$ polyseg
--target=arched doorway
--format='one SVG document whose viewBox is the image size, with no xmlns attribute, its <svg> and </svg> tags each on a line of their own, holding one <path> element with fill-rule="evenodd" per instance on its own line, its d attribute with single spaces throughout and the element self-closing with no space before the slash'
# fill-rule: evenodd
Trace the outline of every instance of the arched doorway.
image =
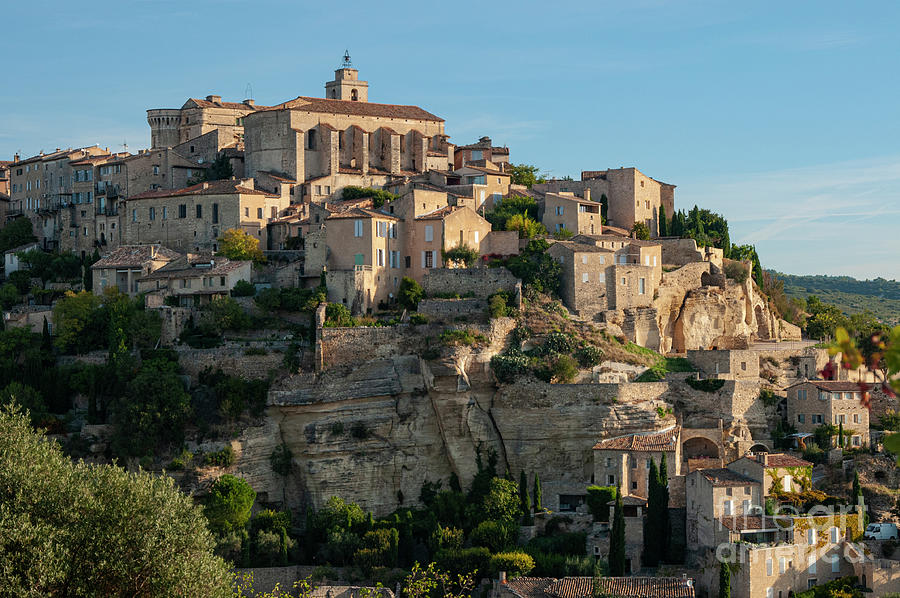
<svg viewBox="0 0 900 598">
<path fill-rule="evenodd" d="M 757 453 L 770 452 L 768 447 L 762 443 L 758 443 L 751 446 L 750 451 L 752 453 Z"/>
<path fill-rule="evenodd" d="M 710 458 L 719 458 L 719 447 L 710 439 L 702 437 L 695 437 L 687 440 L 682 444 L 682 451 L 683 459 Z"/>
</svg>

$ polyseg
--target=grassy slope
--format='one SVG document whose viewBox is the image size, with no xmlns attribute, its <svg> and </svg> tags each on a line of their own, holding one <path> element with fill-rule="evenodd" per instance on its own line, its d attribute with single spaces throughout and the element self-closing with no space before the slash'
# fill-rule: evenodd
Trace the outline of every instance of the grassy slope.
<svg viewBox="0 0 900 598">
<path fill-rule="evenodd" d="M 900 282 L 882 279 L 868 280 L 857 280 L 849 277 L 815 276 L 799 276 L 775 273 L 785 283 L 785 293 L 788 297 L 805 298 L 810 295 L 816 295 L 823 301 L 837 306 L 846 314 L 857 313 L 866 310 L 873 312 L 880 320 L 892 325 L 900 324 Z"/>
</svg>

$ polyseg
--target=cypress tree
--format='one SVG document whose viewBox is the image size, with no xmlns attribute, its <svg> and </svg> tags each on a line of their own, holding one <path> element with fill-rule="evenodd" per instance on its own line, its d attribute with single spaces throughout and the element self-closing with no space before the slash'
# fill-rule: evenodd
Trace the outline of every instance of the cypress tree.
<svg viewBox="0 0 900 598">
<path fill-rule="evenodd" d="M 658 224 L 658 236 L 663 237 L 668 236 L 668 225 L 666 212 L 664 205 L 660 205 L 659 209 Z"/>
<path fill-rule="evenodd" d="M 601 206 L 600 205 L 601 219 L 601 224 L 606 224 L 608 220 L 607 213 L 608 215 L 608 199 L 606 194 L 601 194 L 600 202 Z"/>
<path fill-rule="evenodd" d="M 519 488 L 520 506 L 523 513 L 522 525 L 532 525 L 531 502 L 530 496 L 528 491 L 527 478 L 523 469 L 520 475 Z"/>
<path fill-rule="evenodd" d="M 647 512 L 644 522 L 644 532 L 643 536 L 644 542 L 643 559 L 646 565 L 653 567 L 658 564 L 660 557 L 660 544 L 658 534 L 659 511 L 660 501 L 659 474 L 655 460 L 651 457 L 648 479 L 648 499 Z"/>
<path fill-rule="evenodd" d="M 48 321 L 45 315 L 43 319 L 42 340 L 41 347 L 42 351 L 48 352 L 52 352 L 52 339 L 50 335 Z"/>
<path fill-rule="evenodd" d="M 668 554 L 671 531 L 669 517 L 669 495 L 667 465 L 667 458 L 664 451 L 661 458 L 659 470 L 658 484 L 659 492 L 659 515 L 658 528 L 661 535 L 659 545 L 659 557 L 661 561 Z"/>
<path fill-rule="evenodd" d="M 461 484 L 457 475 L 456 472 L 452 472 L 450 477 L 449 484 L 450 489 L 454 492 L 462 492 Z"/>
<path fill-rule="evenodd" d="M 541 483 L 539 477 L 537 473 L 535 473 L 534 480 L 533 496 L 534 500 L 534 508 L 536 512 L 542 512 L 542 494 Z"/>
<path fill-rule="evenodd" d="M 722 562 L 720 565 L 719 588 L 719 598 L 731 598 L 730 569 L 728 563 Z"/>
<path fill-rule="evenodd" d="M 838 446 L 843 449 L 844 440 L 844 436 L 843 423 L 839 421 L 839 431 L 838 435 L 839 437 L 838 442 Z"/>
<path fill-rule="evenodd" d="M 625 524 L 622 498 L 620 489 L 617 488 L 613 520 L 610 539 L 610 550 L 608 558 L 610 576 L 617 577 L 625 576 Z"/>
</svg>

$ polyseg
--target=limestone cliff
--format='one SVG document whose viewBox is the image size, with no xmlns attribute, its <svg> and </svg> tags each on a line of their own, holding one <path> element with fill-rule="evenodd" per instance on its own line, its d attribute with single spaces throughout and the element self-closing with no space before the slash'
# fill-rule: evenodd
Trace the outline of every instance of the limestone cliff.
<svg viewBox="0 0 900 598">
<path fill-rule="evenodd" d="M 321 505 L 331 496 L 341 496 L 379 514 L 390 512 L 402 504 L 416 504 L 423 481 L 446 480 L 455 471 L 465 486 L 476 472 L 476 450 L 495 450 L 499 457 L 498 471 L 508 469 L 516 475 L 523 468 L 542 477 L 547 506 L 553 508 L 559 494 L 580 493 L 591 480 L 593 465 L 591 448 L 600 436 L 630 433 L 670 425 L 672 417 L 660 418 L 656 408 L 666 404 L 654 398 L 616 403 L 607 385 L 551 386 L 537 381 L 500 388 L 494 383 L 484 354 L 464 353 L 443 361 L 427 362 L 410 355 L 371 360 L 353 369 L 331 370 L 316 376 L 297 376 L 283 381 L 270 394 L 266 425 L 247 430 L 242 437 L 238 471 L 259 492 L 261 501 L 284 502 L 286 506 Z M 293 469 L 286 479 L 273 472 L 268 460 L 275 447 L 283 441 L 293 454 Z"/>
</svg>

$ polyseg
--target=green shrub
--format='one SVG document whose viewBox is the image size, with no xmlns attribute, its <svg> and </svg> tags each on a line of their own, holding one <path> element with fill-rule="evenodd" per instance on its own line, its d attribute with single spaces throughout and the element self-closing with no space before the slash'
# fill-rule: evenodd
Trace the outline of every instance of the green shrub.
<svg viewBox="0 0 900 598">
<path fill-rule="evenodd" d="M 310 577 L 314 581 L 337 580 L 338 576 L 336 570 L 330 566 L 326 565 L 319 565 L 313 569 Z"/>
<path fill-rule="evenodd" d="M 548 334 L 541 349 L 542 354 L 570 354 L 575 348 L 575 340 L 572 335 L 562 332 L 555 331 Z"/>
<path fill-rule="evenodd" d="M 409 323 L 412 325 L 422 325 L 428 323 L 428 318 L 422 314 L 416 313 L 412 313 L 409 317 Z"/>
<path fill-rule="evenodd" d="M 487 344 L 488 340 L 484 335 L 468 329 L 448 329 L 441 333 L 440 340 L 445 346 L 473 346 L 477 344 Z"/>
<path fill-rule="evenodd" d="M 278 475 L 286 476 L 290 473 L 292 464 L 292 453 L 286 444 L 283 443 L 276 447 L 270 455 L 270 464 L 274 472 L 280 474 Z"/>
<path fill-rule="evenodd" d="M 234 464 L 235 458 L 235 454 L 230 444 L 226 444 L 221 450 L 206 454 L 205 459 L 205 463 L 209 465 L 227 468 Z"/>
<path fill-rule="evenodd" d="M 772 390 L 768 389 L 761 389 L 759 399 L 768 407 L 772 407 L 776 406 L 782 397 L 776 394 Z"/>
<path fill-rule="evenodd" d="M 727 278 L 735 281 L 740 284 L 744 283 L 749 276 L 749 272 L 745 264 L 739 261 L 725 260 L 724 271 Z"/>
<path fill-rule="evenodd" d="M 356 325 L 356 321 L 351 315 L 350 311 L 345 305 L 337 303 L 328 303 L 326 307 L 326 316 L 325 327 L 351 327 Z"/>
<path fill-rule="evenodd" d="M 526 549 L 529 553 L 538 552 L 558 554 L 568 556 L 579 556 L 585 553 L 586 532 L 567 532 L 561 533 L 557 532 L 552 535 L 537 536 L 528 541 Z"/>
<path fill-rule="evenodd" d="M 529 358 L 521 353 L 511 353 L 495 355 L 490 360 L 491 368 L 500 383 L 511 383 L 527 373 L 529 365 Z"/>
<path fill-rule="evenodd" d="M 243 529 L 250 517 L 251 510 L 257 494 L 246 481 L 240 478 L 226 474 L 222 476 L 211 486 L 209 494 L 206 499 L 205 513 L 209 522 L 209 527 L 214 533 L 223 534 L 234 529 Z"/>
<path fill-rule="evenodd" d="M 609 522 L 609 502 L 615 500 L 616 492 L 616 488 L 612 486 L 589 486 L 587 489 L 587 497 L 586 501 L 589 509 L 595 521 Z"/>
<path fill-rule="evenodd" d="M 173 471 L 183 470 L 193 459 L 193 454 L 186 449 L 183 449 L 179 455 L 175 456 L 169 465 L 166 469 Z"/>
<path fill-rule="evenodd" d="M 400 305 L 409 310 L 416 310 L 419 303 L 424 296 L 424 291 L 419 283 L 409 277 L 403 277 L 398 288 L 398 301 Z"/>
<path fill-rule="evenodd" d="M 508 313 L 508 309 L 506 299 L 504 296 L 498 293 L 493 295 L 489 298 L 489 311 L 491 318 L 497 318 L 506 317 Z"/>
<path fill-rule="evenodd" d="M 268 354 L 268 350 L 264 348 L 260 347 L 249 347 L 244 350 L 244 355 L 249 356 L 262 356 Z"/>
<path fill-rule="evenodd" d="M 603 354 L 602 350 L 595 346 L 586 344 L 578 348 L 575 353 L 575 357 L 579 364 L 583 368 L 589 368 L 600 364 L 603 359 Z"/>
<path fill-rule="evenodd" d="M 231 292 L 232 297 L 253 297 L 256 293 L 256 289 L 255 285 L 245 280 L 238 280 L 235 284 Z"/>
<path fill-rule="evenodd" d="M 488 520 L 480 523 L 470 534 L 470 540 L 472 545 L 485 547 L 493 553 L 502 551 L 504 549 L 515 544 L 516 538 L 512 536 L 518 531 L 517 527 L 504 524 L 498 521 Z"/>
<path fill-rule="evenodd" d="M 473 547 L 464 549 L 448 549 L 442 550 L 435 554 L 434 559 L 439 568 L 452 574 L 463 574 L 472 573 L 474 578 L 478 579 L 489 572 L 491 556 L 487 548 L 481 547 Z"/>
<path fill-rule="evenodd" d="M 358 421 L 351 426 L 350 433 L 352 437 L 358 440 L 365 440 L 370 436 L 370 432 L 364 422 Z"/>
<path fill-rule="evenodd" d="M 350 185 L 343 188 L 342 193 L 342 199 L 346 200 L 366 198 L 371 198 L 373 202 L 373 206 L 376 210 L 385 204 L 393 201 L 399 198 L 399 196 L 382 189 L 378 189 L 370 187 L 362 187 Z"/>
<path fill-rule="evenodd" d="M 333 422 L 331 425 L 330 430 L 333 435 L 339 435 L 343 434 L 344 430 L 344 426 L 343 422 Z"/>
<path fill-rule="evenodd" d="M 559 355 L 550 359 L 549 367 L 550 381 L 563 384 L 567 384 L 572 383 L 578 374 L 578 366 L 576 361 L 571 355 Z"/>
<path fill-rule="evenodd" d="M 710 393 L 718 392 L 724 385 L 726 380 L 720 379 L 702 379 L 698 380 L 693 378 L 687 378 L 685 381 L 689 386 L 695 390 Z"/>
<path fill-rule="evenodd" d="M 478 251 L 466 245 L 462 244 L 448 250 L 441 249 L 442 258 L 445 262 L 464 265 L 466 268 L 470 268 L 477 262 L 479 255 Z"/>
<path fill-rule="evenodd" d="M 529 554 L 519 551 L 511 551 L 493 555 L 490 560 L 490 572 L 495 575 L 504 570 L 509 577 L 519 577 L 528 574 L 534 567 L 534 560 Z"/>
</svg>

